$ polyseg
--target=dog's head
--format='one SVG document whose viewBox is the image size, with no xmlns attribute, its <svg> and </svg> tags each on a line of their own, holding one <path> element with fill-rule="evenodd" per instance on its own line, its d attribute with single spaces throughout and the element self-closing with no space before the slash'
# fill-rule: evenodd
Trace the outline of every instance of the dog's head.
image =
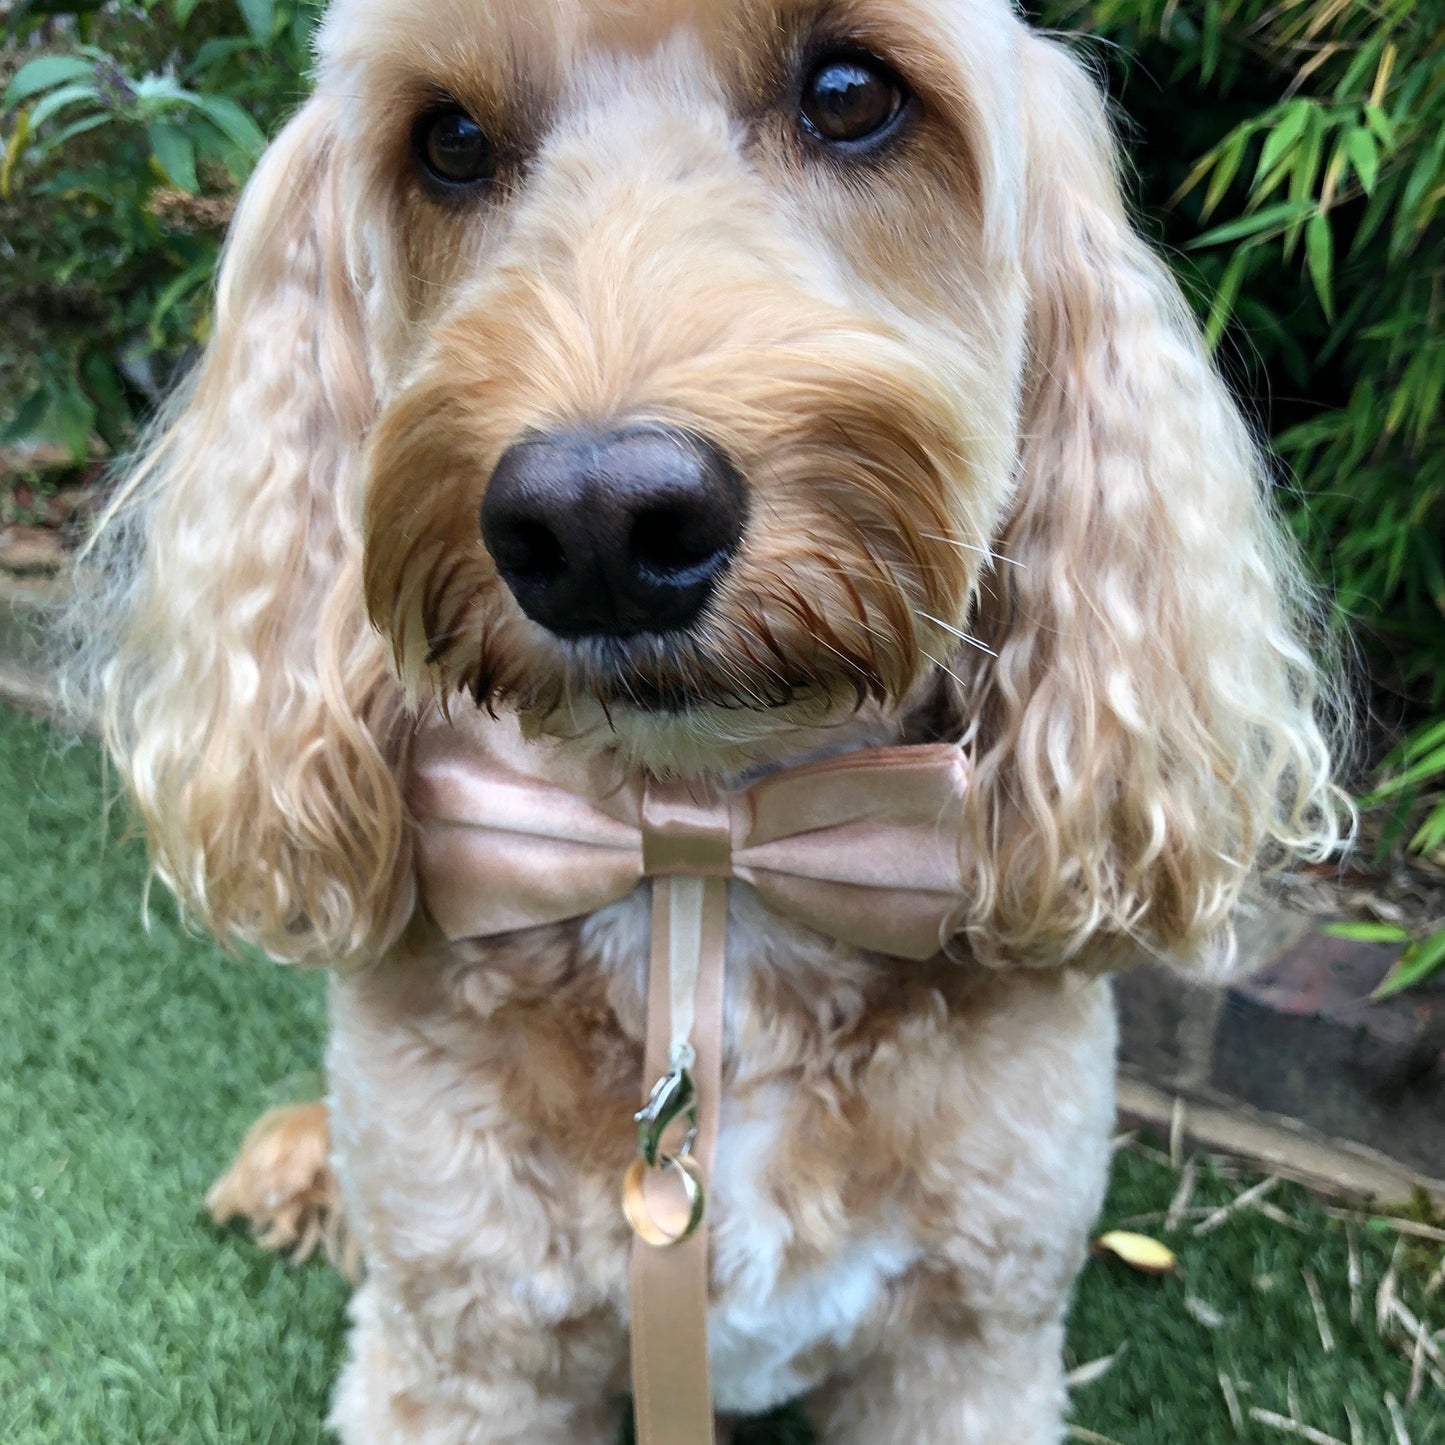
<svg viewBox="0 0 1445 1445">
<path fill-rule="evenodd" d="M 378 233 L 365 260 L 391 311 L 373 344 L 380 392 L 364 480 L 367 600 L 414 693 L 466 691 L 558 729 L 601 726 L 654 768 L 774 745 L 803 719 L 826 722 L 869 702 L 893 708 L 958 649 L 976 580 L 1012 488 L 1024 352 L 1020 96 L 988 75 L 1018 68 L 1012 30 L 988 7 L 874 5 L 509 5 L 426 8 L 365 0 L 335 9 L 327 33 L 330 84 L 363 104 L 342 106 L 334 121 L 351 169 L 347 192 Z"/>
<path fill-rule="evenodd" d="M 1269 518 L 1254 450 L 1165 271 L 1126 221 L 1100 99 L 1071 57 L 1024 27 L 1004 0 L 336 0 L 322 33 L 318 91 L 264 159 L 238 214 L 221 282 L 215 340 L 138 474 L 149 504 L 135 594 L 110 690 L 112 739 L 149 821 L 163 872 L 195 910 L 284 954 L 361 951 L 405 912 L 405 829 L 397 783 L 410 719 L 421 704 L 513 707 L 536 729 L 615 742 L 654 770 L 730 769 L 787 754 L 855 716 L 886 725 L 933 695 L 975 756 L 969 843 L 979 882 L 964 923 L 979 951 L 1058 959 L 1105 935 L 1185 949 L 1218 930 L 1260 854 L 1331 838 L 1327 750 L 1314 718 L 1316 673 L 1300 640 L 1292 570 Z"/>
</svg>

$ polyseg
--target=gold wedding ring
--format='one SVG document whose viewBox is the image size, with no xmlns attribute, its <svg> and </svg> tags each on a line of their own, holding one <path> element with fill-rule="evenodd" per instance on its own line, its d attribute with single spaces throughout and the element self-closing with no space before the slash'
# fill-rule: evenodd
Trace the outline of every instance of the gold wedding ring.
<svg viewBox="0 0 1445 1445">
<path fill-rule="evenodd" d="M 645 1243 L 662 1249 L 682 1242 L 694 1233 L 703 1218 L 705 1197 L 701 1173 L 695 1160 L 686 1154 L 665 1154 L 658 1154 L 656 1169 L 673 1171 L 681 1182 L 689 1212 L 683 1227 L 677 1231 L 669 1231 L 658 1224 L 648 1209 L 643 1186 L 649 1167 L 643 1158 L 634 1159 L 625 1173 L 622 1186 L 622 1200 L 624 1212 L 631 1228 Z"/>
</svg>

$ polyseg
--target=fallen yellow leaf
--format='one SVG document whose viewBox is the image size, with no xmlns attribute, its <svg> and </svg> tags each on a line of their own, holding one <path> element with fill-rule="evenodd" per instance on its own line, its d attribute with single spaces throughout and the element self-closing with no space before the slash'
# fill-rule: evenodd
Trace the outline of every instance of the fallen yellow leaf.
<svg viewBox="0 0 1445 1445">
<path fill-rule="evenodd" d="M 1138 1271 L 1153 1274 L 1165 1274 L 1178 1269 L 1178 1259 L 1170 1249 L 1155 1239 L 1144 1235 L 1122 1231 L 1111 1231 L 1094 1240 L 1094 1251 L 1112 1255 Z"/>
</svg>

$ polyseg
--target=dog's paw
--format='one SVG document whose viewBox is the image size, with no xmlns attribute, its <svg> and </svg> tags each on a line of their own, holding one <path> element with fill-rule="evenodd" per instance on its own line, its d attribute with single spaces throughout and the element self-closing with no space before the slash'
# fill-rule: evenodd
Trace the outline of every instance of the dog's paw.
<svg viewBox="0 0 1445 1445">
<path fill-rule="evenodd" d="M 326 1104 L 317 1102 L 278 1107 L 267 1112 L 250 1128 L 235 1159 L 209 1189 L 204 1204 L 218 1226 L 244 1217 L 262 1248 L 287 1253 L 294 1264 L 308 1259 L 320 1244 L 329 1260 L 353 1281 L 359 1274 L 359 1253 L 345 1226 L 336 1179 L 329 1162 L 329 1124 Z"/>
</svg>

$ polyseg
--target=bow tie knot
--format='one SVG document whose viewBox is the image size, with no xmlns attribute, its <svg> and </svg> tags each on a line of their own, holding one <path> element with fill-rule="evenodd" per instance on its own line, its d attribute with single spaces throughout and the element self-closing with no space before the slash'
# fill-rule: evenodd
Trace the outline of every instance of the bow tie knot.
<svg viewBox="0 0 1445 1445">
<path fill-rule="evenodd" d="M 645 877 L 687 876 L 728 878 L 733 876 L 732 855 L 734 830 L 732 798 L 709 788 L 649 779 L 644 784 L 640 823 L 641 841 L 641 871 Z"/>
</svg>

